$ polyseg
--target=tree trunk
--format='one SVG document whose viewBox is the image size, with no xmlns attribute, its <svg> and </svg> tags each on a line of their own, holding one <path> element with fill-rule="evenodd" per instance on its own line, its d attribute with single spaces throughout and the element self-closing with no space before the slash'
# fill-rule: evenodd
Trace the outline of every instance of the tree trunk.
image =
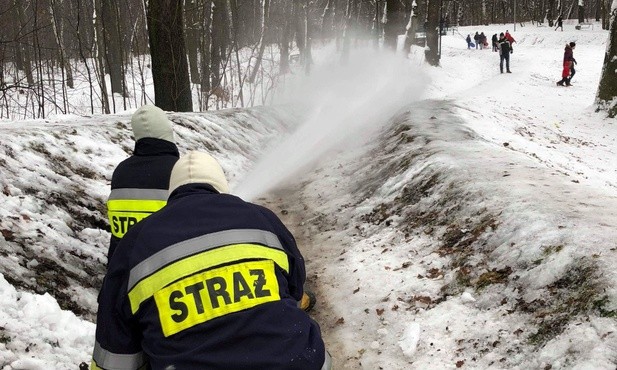
<svg viewBox="0 0 617 370">
<path fill-rule="evenodd" d="M 417 24 L 418 20 L 417 19 L 417 7 L 412 5 L 410 12 L 409 20 L 406 27 L 405 40 L 405 47 L 404 49 L 406 53 L 410 51 L 411 47 L 414 42 L 416 34 Z"/>
<path fill-rule="evenodd" d="M 201 68 L 200 83 L 202 98 L 202 103 L 201 110 L 208 110 L 208 99 L 211 88 L 210 78 L 211 74 L 211 52 L 212 42 L 211 38 L 212 12 L 212 0 L 204 0 L 203 13 L 202 19 L 203 29 L 201 29 L 201 36 L 200 40 L 201 50 L 201 57 L 200 61 Z"/>
<path fill-rule="evenodd" d="M 264 0 L 263 5 L 262 12 L 262 19 L 261 34 L 259 44 L 259 48 L 258 53 L 255 64 L 251 72 L 250 76 L 248 80 L 249 83 L 254 83 L 255 81 L 258 70 L 261 68 L 261 64 L 266 44 L 266 35 L 269 19 L 269 14 L 270 0 Z"/>
<path fill-rule="evenodd" d="M 290 72 L 289 59 L 289 50 L 290 44 L 292 37 L 292 25 L 291 18 L 293 9 L 292 8 L 292 3 L 286 0 L 283 4 L 283 20 L 284 24 L 281 30 L 280 42 L 280 46 L 281 54 L 280 52 L 279 74 L 285 74 Z"/>
<path fill-rule="evenodd" d="M 334 0 L 327 0 L 324 7 L 321 17 L 321 37 L 325 40 L 332 38 L 332 24 L 333 14 Z M 375 2 L 378 3 L 378 1 Z"/>
<path fill-rule="evenodd" d="M 110 114 L 110 108 L 105 73 L 106 69 L 103 54 L 105 47 L 103 39 L 103 30 L 101 22 L 100 10 L 102 6 L 100 3 L 105 0 L 95 0 L 93 23 L 95 43 L 96 44 L 95 51 L 96 67 L 98 70 L 97 76 L 101 93 L 101 104 L 102 112 L 106 114 Z"/>
<path fill-rule="evenodd" d="M 602 29 L 607 30 L 610 28 L 610 21 L 611 11 L 610 13 L 611 5 L 611 1 L 613 0 L 602 0 Z"/>
<path fill-rule="evenodd" d="M 309 7 L 310 1 L 306 0 L 304 8 L 304 21 L 305 49 L 304 66 L 306 75 L 310 75 L 311 65 L 313 64 L 312 53 L 312 31 L 310 25 L 311 25 L 309 17 Z"/>
<path fill-rule="evenodd" d="M 401 0 L 386 0 L 386 9 L 384 15 L 386 19 L 384 26 L 384 45 L 391 50 L 396 50 L 398 40 L 398 36 L 405 33 L 405 3 Z"/>
<path fill-rule="evenodd" d="M 64 23 L 61 17 L 58 16 L 58 12 L 56 11 L 56 7 L 62 7 L 62 1 L 50 0 L 49 7 L 52 23 L 52 27 L 57 45 L 59 50 L 61 66 L 66 74 L 66 78 L 64 82 L 70 89 L 74 88 L 74 84 L 72 72 L 66 50 L 64 39 Z"/>
<path fill-rule="evenodd" d="M 183 32 L 182 10 L 183 6 L 182 1 L 172 0 L 149 1 L 148 23 L 149 39 L 152 61 L 152 67 L 155 95 L 155 105 L 166 111 L 187 112 L 192 111 L 192 98 Z"/>
<path fill-rule="evenodd" d="M 192 83 L 199 83 L 200 79 L 198 66 L 199 40 L 199 22 L 197 4 L 197 0 L 185 0 L 185 9 L 186 19 L 185 34 L 188 59 L 190 74 L 190 79 Z"/>
<path fill-rule="evenodd" d="M 425 56 L 426 60 L 431 66 L 439 66 L 439 22 L 440 0 L 428 0 L 427 17 L 426 42 Z"/>
<path fill-rule="evenodd" d="M 225 7 L 224 0 L 213 0 L 214 5 L 213 9 L 211 33 L 212 34 L 211 41 L 211 63 L 210 67 L 211 73 L 211 88 L 221 88 L 221 62 L 222 60 L 221 51 L 224 47 L 225 30 L 227 26 L 226 22 Z"/>
<path fill-rule="evenodd" d="M 578 11 L 578 22 L 580 23 L 584 23 L 585 21 L 585 11 L 584 7 L 583 0 L 579 0 Z"/>
<path fill-rule="evenodd" d="M 573 10 L 574 10 L 574 7 L 577 2 L 577 0 L 573 0 L 573 1 L 567 13 L 567 16 L 563 19 L 571 19 Z"/>
<path fill-rule="evenodd" d="M 294 4 L 293 17 L 295 25 L 296 43 L 298 48 L 300 56 L 300 62 L 303 63 L 305 56 L 305 37 L 304 33 L 305 29 L 304 24 L 304 16 L 303 16 L 301 0 L 294 0 Z"/>
<path fill-rule="evenodd" d="M 597 97 L 598 109 L 607 111 L 609 117 L 613 118 L 617 116 L 617 0 L 613 0 L 611 9 L 609 38 L 606 50 L 602 72 L 598 89 Z"/>
<path fill-rule="evenodd" d="M 34 77 L 32 67 L 31 46 L 34 42 L 29 42 L 26 40 L 16 43 L 15 50 L 17 57 L 17 67 L 25 72 L 28 85 L 33 87 L 34 83 Z M 29 28 L 26 24 L 30 23 L 26 20 L 22 6 L 26 5 L 23 1 L 15 0 L 14 4 L 22 31 L 22 33 L 26 33 Z M 35 35 L 38 31 L 34 30 Z M 30 36 L 26 37 L 30 39 Z"/>
<path fill-rule="evenodd" d="M 553 20 L 554 22 L 555 16 L 555 15 L 553 11 L 554 9 L 554 1 L 556 0 L 548 0 L 548 5 L 547 16 L 549 28 L 554 26 Z"/>
<path fill-rule="evenodd" d="M 381 8 L 380 4 L 381 5 L 379 0 L 376 0 L 374 6 L 373 12 L 372 29 L 372 37 L 374 46 L 377 48 L 379 44 L 379 40 L 381 36 L 381 26 L 380 28 L 381 23 L 380 20 L 381 16 L 380 12 Z"/>
<path fill-rule="evenodd" d="M 345 64 L 349 61 L 351 43 L 352 29 L 353 29 L 352 22 L 354 12 L 355 4 L 353 0 L 347 0 L 347 4 L 345 20 L 343 28 L 342 45 L 341 62 Z"/>
<path fill-rule="evenodd" d="M 127 96 L 125 87 L 123 61 L 122 54 L 123 47 L 121 42 L 120 21 L 118 5 L 116 0 L 103 0 L 101 3 L 101 10 L 100 10 L 105 60 L 106 70 L 110 76 L 112 94 L 119 94 L 124 97 Z M 115 100 L 114 102 L 114 111 L 115 109 Z"/>
</svg>

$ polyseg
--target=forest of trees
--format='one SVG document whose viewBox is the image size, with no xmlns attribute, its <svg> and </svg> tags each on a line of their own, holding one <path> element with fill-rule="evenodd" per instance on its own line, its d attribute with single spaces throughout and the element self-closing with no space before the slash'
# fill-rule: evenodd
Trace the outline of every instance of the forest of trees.
<svg viewBox="0 0 617 370">
<path fill-rule="evenodd" d="M 361 42 L 395 48 L 398 35 L 407 34 L 407 47 L 414 41 L 414 31 L 426 29 L 426 62 L 439 65 L 438 26 L 457 26 L 517 22 L 552 23 L 560 13 L 567 19 L 600 21 L 604 29 L 610 29 L 611 0 L 149 0 L 0 0 L 0 20 L 3 30 L 0 34 L 0 118 L 41 118 L 51 113 L 83 113 L 85 107 L 92 113 L 109 113 L 154 102 L 163 109 L 177 111 L 206 110 L 214 108 L 251 106 L 264 103 L 280 78 L 290 71 L 290 64 L 310 74 L 312 46 L 334 39 L 343 59 L 353 44 Z M 79 91 L 80 105 L 69 99 L 70 91 Z M 149 75 L 154 81 L 154 95 L 146 86 Z M 267 53 L 271 46 L 276 46 L 277 53 Z"/>
</svg>

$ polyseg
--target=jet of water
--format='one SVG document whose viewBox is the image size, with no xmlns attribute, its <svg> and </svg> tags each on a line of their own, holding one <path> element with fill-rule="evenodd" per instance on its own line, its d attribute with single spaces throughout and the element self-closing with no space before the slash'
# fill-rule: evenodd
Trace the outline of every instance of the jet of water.
<svg viewBox="0 0 617 370">
<path fill-rule="evenodd" d="M 364 143 L 389 121 L 392 115 L 411 103 L 420 99 L 428 83 L 428 79 L 419 67 L 411 65 L 408 60 L 399 55 L 379 53 L 372 51 L 363 51 L 355 55 L 345 64 L 328 65 L 313 70 L 312 74 L 286 87 L 277 103 L 295 107 L 307 113 L 304 120 L 296 125 L 293 132 L 283 137 L 260 158 L 246 176 L 238 182 L 232 193 L 250 201 L 290 181 L 298 179 L 299 175 L 312 169 L 325 155 L 333 150 L 341 149 L 345 143 Z"/>
</svg>

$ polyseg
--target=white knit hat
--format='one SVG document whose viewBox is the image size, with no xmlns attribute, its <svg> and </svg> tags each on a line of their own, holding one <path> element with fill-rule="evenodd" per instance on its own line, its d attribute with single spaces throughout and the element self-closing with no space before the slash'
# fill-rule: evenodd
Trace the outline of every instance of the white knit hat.
<svg viewBox="0 0 617 370">
<path fill-rule="evenodd" d="M 170 194 L 179 187 L 186 184 L 197 183 L 205 183 L 211 185 L 220 193 L 229 193 L 229 187 L 225 175 L 219 163 L 211 155 L 197 151 L 191 151 L 179 159 L 173 167 L 170 178 L 169 192 Z"/>
<path fill-rule="evenodd" d="M 132 116 L 131 121 L 132 128 L 136 142 L 137 141 L 142 138 L 153 138 L 165 140 L 174 143 L 174 138 L 171 120 L 170 122 L 164 111 L 153 105 L 144 105 L 137 110 Z"/>
</svg>

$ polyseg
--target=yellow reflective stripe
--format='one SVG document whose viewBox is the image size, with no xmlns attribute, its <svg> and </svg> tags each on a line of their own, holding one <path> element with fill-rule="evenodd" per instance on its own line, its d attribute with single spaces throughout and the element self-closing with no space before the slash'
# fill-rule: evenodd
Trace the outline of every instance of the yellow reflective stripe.
<svg viewBox="0 0 617 370">
<path fill-rule="evenodd" d="M 167 265 L 184 258 L 209 250 L 226 245 L 245 244 L 257 244 L 285 251 L 277 235 L 269 231 L 257 229 L 230 229 L 206 234 L 179 242 L 169 246 L 159 251 L 140 262 L 130 270 L 129 278 L 127 286 L 128 292 L 140 281 L 153 274 Z"/>
<path fill-rule="evenodd" d="M 229 263 L 236 262 L 247 259 L 259 259 L 272 260 L 281 268 L 289 273 L 289 263 L 287 254 L 283 251 L 260 245 L 252 244 L 234 244 L 203 252 L 184 258 L 162 268 L 139 282 L 129 291 L 128 295 L 132 312 L 136 313 L 142 303 L 146 300 L 154 295 L 157 291 L 178 280 L 204 270 L 224 264 Z"/>
<path fill-rule="evenodd" d="M 167 200 L 168 196 L 168 189 L 132 188 L 115 188 L 117 189 L 112 189 L 108 199 L 133 199 L 140 200 L 138 199 L 161 200 Z"/>
<path fill-rule="evenodd" d="M 146 217 L 164 207 L 166 204 L 166 200 L 145 200 L 109 200 L 107 204 L 109 224 L 110 224 L 112 234 L 118 238 L 122 238 L 129 228 Z"/>
<path fill-rule="evenodd" d="M 263 260 L 235 264 L 213 269 L 187 277 L 158 291 L 154 295 L 163 334 L 167 337 L 194 326 L 228 314 L 245 310 L 266 303 L 280 300 L 279 286 L 275 273 L 274 263 L 270 260 Z"/>
<path fill-rule="evenodd" d="M 146 199 L 132 200 L 123 199 L 121 200 L 109 200 L 107 203 L 108 210 L 116 212 L 131 211 L 147 212 L 152 213 L 157 211 L 164 206 L 168 202 L 165 200 L 144 200 Z"/>
<path fill-rule="evenodd" d="M 97 340 L 94 347 L 92 363 L 94 369 L 103 369 L 126 370 L 135 370 L 144 368 L 147 363 L 147 359 L 143 351 L 131 354 L 117 354 L 104 349 Z"/>
</svg>

